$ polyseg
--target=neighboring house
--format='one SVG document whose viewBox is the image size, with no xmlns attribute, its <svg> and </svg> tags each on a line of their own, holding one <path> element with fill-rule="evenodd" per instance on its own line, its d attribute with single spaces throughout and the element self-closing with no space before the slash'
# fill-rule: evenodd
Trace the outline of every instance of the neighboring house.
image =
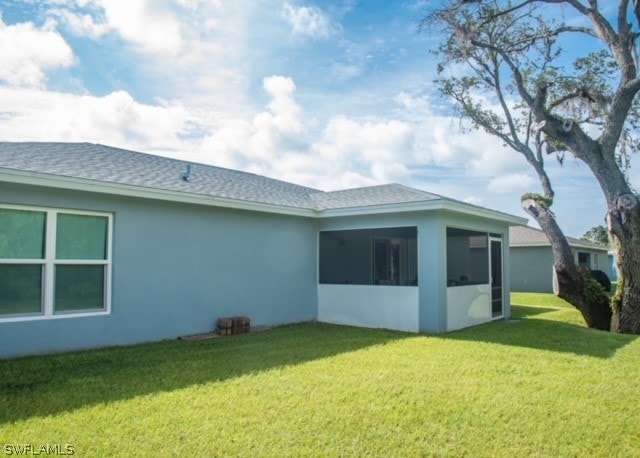
<svg viewBox="0 0 640 458">
<path fill-rule="evenodd" d="M 0 143 L 0 357 L 160 340 L 213 331 L 217 318 L 241 315 L 250 317 L 252 325 L 275 325 L 309 320 L 419 332 L 445 332 L 510 316 L 509 289 L 509 225 L 526 224 L 524 219 L 396 184 L 327 192 L 247 173 L 92 144 L 50 143 Z"/>
<path fill-rule="evenodd" d="M 615 255 L 613 251 L 614 250 L 609 250 L 608 253 L 608 273 L 609 277 L 612 282 L 618 280 L 618 273 L 615 261 Z"/>
<path fill-rule="evenodd" d="M 550 243 L 544 233 L 538 229 L 522 226 L 510 227 L 510 253 L 511 291 L 526 292 L 540 292 L 549 293 L 553 292 L 553 272 L 554 258 Z M 591 270 L 600 270 L 609 273 L 608 248 L 586 241 L 568 237 L 568 241 L 573 253 L 576 265 Z"/>
</svg>

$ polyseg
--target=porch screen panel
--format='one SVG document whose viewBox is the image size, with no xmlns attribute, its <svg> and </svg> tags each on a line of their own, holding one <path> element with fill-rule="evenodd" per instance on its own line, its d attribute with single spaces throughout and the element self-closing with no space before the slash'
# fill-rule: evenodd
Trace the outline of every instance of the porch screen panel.
<svg viewBox="0 0 640 458">
<path fill-rule="evenodd" d="M 489 284 L 489 261 L 488 238 L 486 233 L 474 231 L 452 228 L 447 228 L 447 285 L 450 287 L 470 285 Z"/>
<path fill-rule="evenodd" d="M 344 284 L 402 286 L 417 286 L 417 227 L 392 227 L 386 228 L 322 231 L 319 235 L 319 283 L 324 284 Z"/>
</svg>

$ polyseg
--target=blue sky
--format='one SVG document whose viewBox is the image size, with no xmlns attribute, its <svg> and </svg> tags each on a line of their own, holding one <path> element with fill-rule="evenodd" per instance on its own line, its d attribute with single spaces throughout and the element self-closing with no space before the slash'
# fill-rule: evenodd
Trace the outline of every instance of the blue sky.
<svg viewBox="0 0 640 458">
<path fill-rule="evenodd" d="M 0 141 L 88 141 L 253 172 L 325 190 L 396 182 L 526 217 L 519 204 L 521 194 L 540 188 L 529 166 L 518 156 L 482 132 L 462 133 L 448 103 L 434 92 L 435 66 L 429 51 L 436 46 L 437 37 L 418 32 L 417 23 L 426 10 L 424 1 L 344 0 L 340 1 L 212 0 L 4 0 L 0 5 Z M 557 193 L 555 210 L 563 230 L 576 237 L 603 221 L 605 206 L 600 192 L 585 166 L 570 159 L 562 167 L 552 163 L 550 169 Z"/>
</svg>

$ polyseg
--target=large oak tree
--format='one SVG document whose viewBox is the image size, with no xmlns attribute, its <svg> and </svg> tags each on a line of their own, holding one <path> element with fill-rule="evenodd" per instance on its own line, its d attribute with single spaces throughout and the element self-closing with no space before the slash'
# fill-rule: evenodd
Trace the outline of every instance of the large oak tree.
<svg viewBox="0 0 640 458">
<path fill-rule="evenodd" d="M 588 326 L 625 333 L 640 334 L 640 199 L 630 184 L 627 174 L 630 155 L 640 147 L 638 124 L 640 114 L 637 40 L 639 36 L 640 0 L 606 0 L 448 0 L 424 19 L 422 26 L 436 29 L 444 38 L 437 52 L 439 60 L 437 84 L 442 92 L 454 101 L 460 115 L 499 139 L 526 159 L 538 176 L 542 192 L 525 194 L 522 198 L 522 207 L 540 226 L 550 240 L 554 254 L 557 294 L 580 310 Z M 575 264 L 571 250 L 552 210 L 554 190 L 544 163 L 550 159 L 563 161 L 567 153 L 587 165 L 599 184 L 607 204 L 605 219 L 619 272 L 618 291 L 611 302 Z"/>
</svg>

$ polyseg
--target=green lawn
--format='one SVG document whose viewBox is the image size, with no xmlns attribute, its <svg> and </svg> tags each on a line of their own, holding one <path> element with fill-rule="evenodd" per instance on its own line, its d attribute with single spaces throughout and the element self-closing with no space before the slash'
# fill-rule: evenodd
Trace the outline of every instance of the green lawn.
<svg viewBox="0 0 640 458">
<path fill-rule="evenodd" d="M 0 454 L 15 451 L 14 445 L 72 445 L 76 456 L 218 456 L 222 455 L 267 456 L 327 455 L 332 456 L 597 456 L 640 456 L 640 340 L 630 336 L 613 335 L 584 328 L 576 311 L 551 295 L 513 294 L 514 319 L 438 336 L 419 335 L 312 323 L 280 327 L 266 332 L 195 342 L 167 341 L 163 343 L 0 361 Z"/>
</svg>

